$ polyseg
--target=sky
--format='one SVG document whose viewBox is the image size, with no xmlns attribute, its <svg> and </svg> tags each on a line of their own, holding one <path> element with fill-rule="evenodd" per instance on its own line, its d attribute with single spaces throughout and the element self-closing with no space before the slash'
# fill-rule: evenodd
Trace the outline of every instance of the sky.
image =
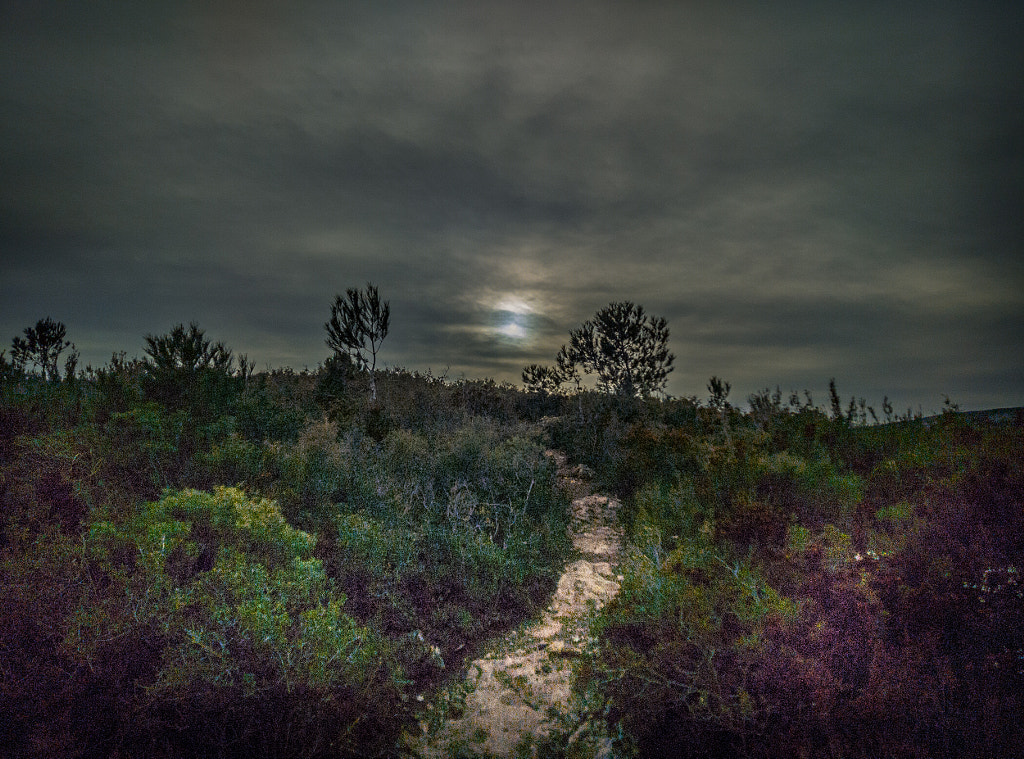
<svg viewBox="0 0 1024 759">
<path fill-rule="evenodd" d="M 551 362 L 571 331 L 611 302 L 630 301 L 667 320 L 675 363 L 667 392 L 706 399 L 712 374 L 730 382 L 735 403 L 764 388 L 808 391 L 823 405 L 833 376 L 841 394 L 930 412 L 948 396 L 964 410 L 1024 405 L 1024 6 L 1017 2 L 579 2 L 144 2 L 2 0 L 0 12 L 0 348 L 46 315 L 63 322 L 85 365 L 102 366 L 116 350 L 143 357 L 144 337 L 192 321 L 262 369 L 315 369 L 329 355 L 324 328 L 335 295 L 372 281 L 391 305 L 391 327 L 378 361 L 446 377 L 518 382 L 524 365 Z"/>
</svg>

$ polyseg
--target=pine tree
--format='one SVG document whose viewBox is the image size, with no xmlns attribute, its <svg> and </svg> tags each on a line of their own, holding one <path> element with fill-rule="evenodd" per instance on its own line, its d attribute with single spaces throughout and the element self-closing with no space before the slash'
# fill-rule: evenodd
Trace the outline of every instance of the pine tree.
<svg viewBox="0 0 1024 759">
<path fill-rule="evenodd" d="M 579 369 L 588 374 L 597 374 L 597 389 L 613 394 L 644 397 L 664 390 L 675 357 L 667 348 L 669 334 L 666 319 L 647 316 L 642 306 L 625 301 L 612 303 L 570 333 L 570 344 L 561 348 L 555 368 L 532 365 L 524 370 L 523 380 L 529 386 L 545 390 L 571 380 L 579 381 Z"/>
<path fill-rule="evenodd" d="M 390 312 L 389 301 L 381 301 L 377 287 L 368 282 L 365 291 L 353 288 L 348 289 L 344 300 L 339 293 L 331 307 L 331 319 L 323 325 L 328 334 L 326 343 L 334 351 L 336 356 L 346 355 L 354 360 L 359 369 L 369 373 L 372 400 L 377 401 L 375 377 L 376 361 L 381 344 L 389 330 Z"/>
</svg>

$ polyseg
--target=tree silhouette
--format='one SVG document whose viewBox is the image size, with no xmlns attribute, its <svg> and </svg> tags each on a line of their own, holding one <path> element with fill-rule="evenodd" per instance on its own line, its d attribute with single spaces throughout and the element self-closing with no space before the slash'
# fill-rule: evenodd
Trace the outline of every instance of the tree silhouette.
<svg viewBox="0 0 1024 759">
<path fill-rule="evenodd" d="M 530 388 L 549 390 L 571 380 L 579 383 L 579 368 L 588 374 L 597 374 L 597 388 L 604 392 L 628 396 L 645 396 L 664 390 L 675 357 L 667 348 L 669 333 L 665 318 L 649 317 L 642 307 L 627 301 L 610 304 L 570 333 L 570 341 L 557 355 L 555 368 L 532 365 L 523 370 L 523 380 Z"/>
<path fill-rule="evenodd" d="M 731 406 L 727 399 L 731 389 L 731 384 L 723 380 L 717 376 L 712 376 L 709 381 L 707 388 L 710 394 L 709 401 L 709 407 L 714 410 L 718 411 L 724 433 L 727 439 L 731 440 L 728 420 L 729 418 L 729 410 Z"/>
<path fill-rule="evenodd" d="M 230 372 L 233 363 L 232 352 L 222 342 L 212 343 L 196 323 L 192 321 L 187 332 L 183 324 L 179 324 L 172 328 L 170 333 L 161 336 L 147 335 L 145 352 L 151 359 L 152 368 L 159 372 L 168 373 L 193 373 L 206 368 Z"/>
<path fill-rule="evenodd" d="M 228 391 L 232 381 L 234 359 L 231 350 L 222 342 L 211 342 L 196 323 L 192 321 L 187 330 L 182 323 L 174 326 L 170 332 L 162 336 L 146 335 L 144 351 L 147 355 L 145 385 L 147 395 L 173 410 L 187 408 L 196 422 L 212 417 L 227 404 Z"/>
<path fill-rule="evenodd" d="M 331 308 L 331 318 L 324 326 L 328 336 L 325 342 L 338 355 L 346 355 L 353 359 L 361 370 L 368 371 L 370 379 L 371 399 L 375 402 L 377 398 L 375 378 L 376 359 L 382 342 L 388 333 L 390 318 L 389 301 L 381 301 L 377 287 L 368 282 L 365 291 L 349 287 L 344 298 L 337 294 Z"/>
<path fill-rule="evenodd" d="M 72 343 L 66 339 L 66 329 L 64 324 L 46 317 L 24 331 L 25 338 L 15 337 L 12 342 L 12 364 L 17 371 L 24 372 L 29 364 L 40 368 L 44 379 L 59 382 L 61 378 L 58 363 L 60 355 L 65 349 L 74 347 Z M 74 352 L 67 363 L 68 371 L 72 372 L 78 354 Z"/>
</svg>

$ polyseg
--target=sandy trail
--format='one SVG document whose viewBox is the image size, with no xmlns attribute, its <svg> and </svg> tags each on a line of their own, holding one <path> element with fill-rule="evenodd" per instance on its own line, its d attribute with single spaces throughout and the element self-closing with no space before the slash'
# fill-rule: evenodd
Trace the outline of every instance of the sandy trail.
<svg viewBox="0 0 1024 759">
<path fill-rule="evenodd" d="M 579 495 L 572 502 L 573 516 L 570 531 L 580 557 L 565 568 L 548 609 L 536 621 L 503 637 L 482 657 L 470 663 L 466 680 L 440 692 L 427 709 L 435 718 L 421 723 L 421 734 L 410 737 L 407 746 L 413 754 L 428 759 L 457 755 L 509 757 L 535 755 L 534 742 L 548 733 L 570 709 L 572 668 L 589 641 L 589 619 L 618 592 L 620 578 L 615 571 L 622 540 L 616 520 L 617 501 L 606 496 L 587 493 L 581 470 L 566 470 L 564 456 L 551 452 L 558 462 L 563 484 Z M 607 746 L 596 746 L 595 756 L 607 751 Z"/>
</svg>

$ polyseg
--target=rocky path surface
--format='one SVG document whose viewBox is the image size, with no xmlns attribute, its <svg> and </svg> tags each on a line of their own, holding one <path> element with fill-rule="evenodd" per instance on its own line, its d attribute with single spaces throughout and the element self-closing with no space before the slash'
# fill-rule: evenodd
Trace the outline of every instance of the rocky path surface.
<svg viewBox="0 0 1024 759">
<path fill-rule="evenodd" d="M 426 759 L 455 756 L 519 757 L 536 755 L 536 745 L 568 712 L 571 705 L 571 683 L 574 664 L 589 642 L 589 622 L 594 613 L 618 593 L 620 578 L 615 571 L 622 540 L 616 519 L 617 501 L 606 496 L 588 493 L 582 470 L 567 470 L 563 455 L 551 453 L 559 464 L 563 484 L 578 496 L 572 501 L 572 537 L 578 558 L 568 565 L 559 580 L 556 592 L 541 618 L 503 637 L 480 658 L 470 663 L 466 679 L 439 693 L 426 710 L 432 718 L 421 722 L 421 735 L 411 736 L 407 745 L 412 754 Z M 608 746 L 594 746 L 595 757 L 606 752 Z"/>
</svg>

